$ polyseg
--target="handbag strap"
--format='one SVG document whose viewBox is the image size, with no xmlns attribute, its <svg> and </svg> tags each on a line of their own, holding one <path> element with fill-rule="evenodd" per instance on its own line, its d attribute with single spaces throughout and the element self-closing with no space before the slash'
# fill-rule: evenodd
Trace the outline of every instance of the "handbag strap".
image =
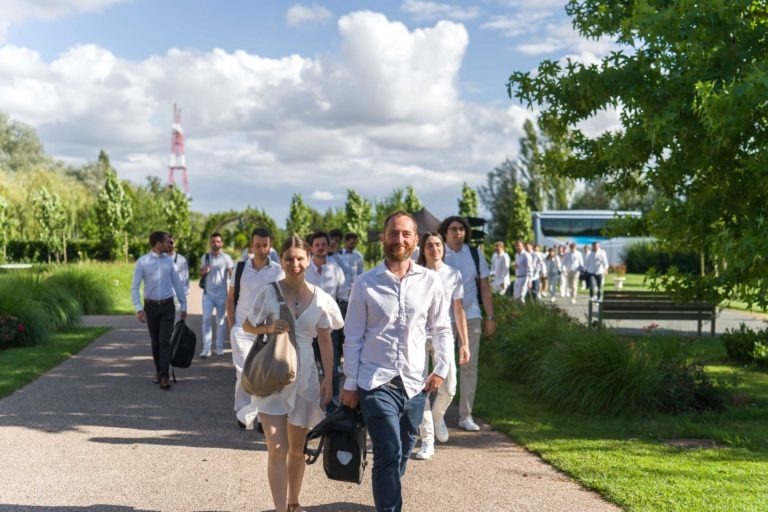
<svg viewBox="0 0 768 512">
<path fill-rule="evenodd" d="M 281 289 L 277 282 L 271 282 L 275 291 L 280 308 L 280 319 L 290 324 L 289 337 L 292 343 L 296 346 L 295 331 L 295 324 L 293 315 L 287 305 Z"/>
</svg>

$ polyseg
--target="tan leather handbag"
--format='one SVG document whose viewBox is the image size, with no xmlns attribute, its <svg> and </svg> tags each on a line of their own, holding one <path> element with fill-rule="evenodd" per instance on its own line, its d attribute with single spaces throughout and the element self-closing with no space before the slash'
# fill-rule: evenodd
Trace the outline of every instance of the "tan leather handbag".
<svg viewBox="0 0 768 512">
<path fill-rule="evenodd" d="M 280 307 L 280 319 L 290 324 L 290 331 L 286 333 L 275 333 L 258 338 L 251 348 L 244 363 L 241 379 L 241 385 L 246 392 L 255 396 L 264 397 L 281 390 L 295 380 L 298 367 L 298 357 L 295 336 L 295 326 L 292 314 L 285 303 L 284 298 L 277 283 L 272 282 Z"/>
</svg>

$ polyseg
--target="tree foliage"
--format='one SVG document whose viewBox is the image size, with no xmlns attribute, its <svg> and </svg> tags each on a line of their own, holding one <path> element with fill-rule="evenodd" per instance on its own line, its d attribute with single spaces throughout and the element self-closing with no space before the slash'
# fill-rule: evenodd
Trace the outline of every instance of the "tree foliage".
<svg viewBox="0 0 768 512">
<path fill-rule="evenodd" d="M 50 263 L 52 254 L 56 255 L 57 263 L 60 259 L 61 254 L 65 247 L 66 241 L 64 229 L 66 226 L 66 214 L 60 198 L 58 194 L 49 192 L 46 188 L 41 188 L 34 196 L 33 203 L 38 220 L 42 228 L 42 240 L 48 249 L 48 258 Z"/>
<path fill-rule="evenodd" d="M 683 0 L 629 2 L 614 0 L 569 1 L 566 9 L 579 33 L 590 38 L 612 38 L 623 47 L 594 64 L 543 61 L 535 73 L 515 72 L 509 77 L 509 94 L 530 106 L 541 107 L 540 125 L 557 138 L 572 129 L 569 145 L 574 150 L 564 169 L 570 177 L 590 179 L 602 177 L 611 191 L 631 189 L 642 195 L 651 186 L 658 196 L 647 217 L 651 233 L 672 247 L 694 247 L 702 251 L 703 259 L 715 263 L 717 270 L 703 276 L 671 275 L 668 285 L 682 294 L 712 299 L 737 298 L 768 307 L 767 221 L 764 213 L 768 198 L 765 175 L 768 162 L 768 70 L 768 4 L 762 0 L 691 2 Z M 620 129 L 591 137 L 580 129 L 580 123 L 611 107 L 621 110 Z"/>
<path fill-rule="evenodd" d="M 462 188 L 461 196 L 458 201 L 458 215 L 464 217 L 478 217 L 478 196 L 476 191 L 465 182 L 464 181 Z"/>
<path fill-rule="evenodd" d="M 511 202 L 511 207 L 505 235 L 503 238 L 498 238 L 498 240 L 506 240 L 508 245 L 512 246 L 514 242 L 518 240 L 529 241 L 533 239 L 532 224 L 532 212 L 529 206 L 529 200 L 526 193 L 520 184 L 515 184 L 512 189 Z"/>
<path fill-rule="evenodd" d="M 365 252 L 368 239 L 368 229 L 372 215 L 372 206 L 370 202 L 351 189 L 348 189 L 345 207 L 346 220 L 345 229 L 346 233 L 357 233 L 360 246 L 359 251 Z"/>
<path fill-rule="evenodd" d="M 0 171 L 7 171 L 11 172 L 26 171 L 34 168 L 49 167 L 53 161 L 45 154 L 43 146 L 34 129 L 22 123 L 10 119 L 0 112 Z"/>
<path fill-rule="evenodd" d="M 130 199 L 126 194 L 123 185 L 119 180 L 116 172 L 110 165 L 108 156 L 102 151 L 99 156 L 99 165 L 103 170 L 105 177 L 105 182 L 98 195 L 95 207 L 95 219 L 98 229 L 99 238 L 112 259 L 122 258 L 128 260 L 128 233 L 127 229 L 133 216 L 133 210 Z"/>
<path fill-rule="evenodd" d="M 311 222 L 311 212 L 309 207 L 304 202 L 301 193 L 294 193 L 292 197 L 289 209 L 289 214 L 286 220 L 286 231 L 289 236 L 295 235 L 304 238 L 311 234 L 312 227 Z"/>
</svg>

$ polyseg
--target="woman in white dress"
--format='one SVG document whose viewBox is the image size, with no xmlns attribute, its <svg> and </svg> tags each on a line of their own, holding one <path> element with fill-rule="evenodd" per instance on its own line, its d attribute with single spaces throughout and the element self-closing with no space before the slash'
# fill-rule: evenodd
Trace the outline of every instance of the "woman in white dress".
<svg viewBox="0 0 768 512">
<path fill-rule="evenodd" d="M 342 317 L 335 300 L 321 289 L 306 282 L 304 276 L 310 260 L 308 244 L 298 237 L 291 237 L 283 244 L 280 257 L 285 276 L 278 285 L 294 318 L 296 343 L 298 348 L 298 369 L 295 381 L 281 390 L 265 397 L 252 397 L 251 404 L 238 413 L 238 418 L 250 428 L 258 412 L 264 430 L 268 449 L 267 475 L 276 511 L 300 512 L 304 510 L 298 503 L 305 467 L 303 448 L 308 430 L 324 418 L 324 408 L 332 396 L 332 368 L 333 360 L 331 331 L 343 327 Z M 291 328 L 288 322 L 280 320 L 278 299 L 273 286 L 268 284 L 257 295 L 243 329 L 256 335 L 286 332 Z M 318 339 L 325 378 L 320 382 L 311 343 L 315 335 Z"/>
<path fill-rule="evenodd" d="M 446 300 L 450 303 L 450 312 L 454 327 L 454 336 L 460 340 L 459 355 L 459 364 L 466 364 L 470 357 L 468 341 L 468 332 L 465 312 L 463 306 L 463 282 L 460 271 L 444 263 L 445 250 L 442 236 L 435 232 L 428 232 L 421 237 L 419 257 L 417 263 L 437 272 L 443 285 Z M 448 442 L 449 433 L 444 420 L 444 415 L 456 392 L 456 370 L 455 359 L 451 356 L 448 375 L 440 387 L 430 408 L 429 397 L 425 405 L 423 420 L 420 426 L 421 446 L 420 450 L 416 455 L 416 459 L 425 460 L 431 458 L 434 453 L 434 440 Z M 427 353 L 432 352 L 431 340 L 427 340 Z"/>
</svg>

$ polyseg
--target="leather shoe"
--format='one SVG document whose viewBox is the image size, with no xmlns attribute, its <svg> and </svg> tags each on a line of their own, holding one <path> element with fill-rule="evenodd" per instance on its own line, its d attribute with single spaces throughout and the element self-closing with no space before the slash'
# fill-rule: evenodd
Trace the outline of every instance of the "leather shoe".
<svg viewBox="0 0 768 512">
<path fill-rule="evenodd" d="M 164 376 L 160 378 L 159 387 L 164 390 L 170 390 L 172 386 L 167 376 Z"/>
</svg>

